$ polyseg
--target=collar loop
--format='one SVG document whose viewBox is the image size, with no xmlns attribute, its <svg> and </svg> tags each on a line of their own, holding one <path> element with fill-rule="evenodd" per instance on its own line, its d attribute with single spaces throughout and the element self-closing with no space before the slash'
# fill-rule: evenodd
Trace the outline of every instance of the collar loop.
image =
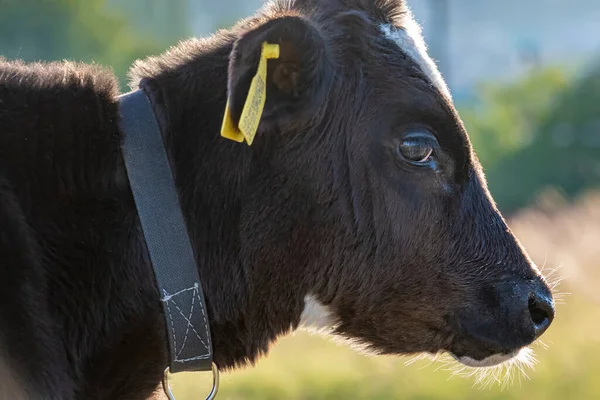
<svg viewBox="0 0 600 400">
<path fill-rule="evenodd" d="M 167 370 L 173 373 L 188 371 L 212 371 L 217 384 L 212 391 L 218 387 L 218 371 L 213 361 L 212 346 L 206 304 L 195 257 L 181 209 L 178 194 L 158 123 L 149 98 L 141 88 L 119 97 L 119 126 L 123 135 L 122 150 L 129 181 L 154 274 L 165 318 L 165 326 L 169 343 L 169 364 Z"/>
</svg>

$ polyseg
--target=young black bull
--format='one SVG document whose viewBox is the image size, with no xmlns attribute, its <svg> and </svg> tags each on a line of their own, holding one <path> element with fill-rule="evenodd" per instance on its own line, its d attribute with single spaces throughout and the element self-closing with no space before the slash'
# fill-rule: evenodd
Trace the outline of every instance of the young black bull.
<svg viewBox="0 0 600 400">
<path fill-rule="evenodd" d="M 553 318 L 553 301 L 548 287 L 502 219 L 487 190 L 484 177 L 446 87 L 426 52 L 419 31 L 403 2 L 388 0 L 297 0 L 268 5 L 263 13 L 206 39 L 186 41 L 162 55 L 137 62 L 132 71 L 134 84 L 140 82 L 154 102 L 174 172 L 206 296 L 216 364 L 224 370 L 254 362 L 278 336 L 310 323 L 377 353 L 398 354 L 449 352 L 469 366 L 488 366 L 508 360 L 546 331 Z M 15 399 L 144 399 L 159 384 L 167 358 L 165 327 L 159 298 L 123 162 L 117 112 L 117 81 L 108 70 L 71 63 L 30 64 L 2 61 L 0 65 L 0 377 L 4 397 Z M 233 120 L 238 121 L 264 40 L 280 45 L 280 58 L 268 62 L 267 103 L 253 146 L 224 139 L 219 133 L 228 94 Z"/>
</svg>

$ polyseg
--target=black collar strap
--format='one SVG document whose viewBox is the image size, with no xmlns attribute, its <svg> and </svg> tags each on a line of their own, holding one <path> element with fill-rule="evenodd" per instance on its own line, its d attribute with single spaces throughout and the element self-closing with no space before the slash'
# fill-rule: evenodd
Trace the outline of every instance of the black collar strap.
<svg viewBox="0 0 600 400">
<path fill-rule="evenodd" d="M 170 361 L 164 374 L 188 371 L 214 371 L 213 397 L 216 392 L 218 381 L 218 372 L 212 361 L 212 345 L 207 312 L 197 266 L 185 222 L 181 210 L 179 200 L 159 126 L 150 101 L 142 89 L 122 95 L 119 99 L 120 128 L 123 135 L 122 151 L 129 180 L 161 299 L 165 318 L 165 328 L 168 333 Z M 167 384 L 163 389 L 172 398 Z"/>
</svg>

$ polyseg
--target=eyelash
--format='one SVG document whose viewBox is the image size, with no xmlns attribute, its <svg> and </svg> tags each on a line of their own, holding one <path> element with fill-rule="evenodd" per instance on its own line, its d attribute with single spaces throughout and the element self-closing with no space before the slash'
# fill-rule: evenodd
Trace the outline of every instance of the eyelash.
<svg viewBox="0 0 600 400">
<path fill-rule="evenodd" d="M 414 133 L 406 136 L 398 143 L 397 150 L 398 154 L 404 161 L 417 166 L 428 166 L 435 156 L 435 151 L 437 142 L 433 136 L 427 133 Z M 416 149 L 416 153 L 410 155 L 410 151 Z M 425 150 L 420 152 L 419 150 Z"/>
</svg>

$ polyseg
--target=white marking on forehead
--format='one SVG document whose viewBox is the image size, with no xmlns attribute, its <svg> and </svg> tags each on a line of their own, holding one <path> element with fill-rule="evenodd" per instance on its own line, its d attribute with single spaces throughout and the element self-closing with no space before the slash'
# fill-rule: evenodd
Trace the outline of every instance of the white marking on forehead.
<svg viewBox="0 0 600 400">
<path fill-rule="evenodd" d="M 385 37 L 397 44 L 402 51 L 414 60 L 424 73 L 439 90 L 451 100 L 451 94 L 442 76 L 434 62 L 429 56 L 427 52 L 427 48 L 421 33 L 421 28 L 415 20 L 409 9 L 407 9 L 401 20 L 402 29 L 390 24 L 382 24 L 380 27 Z"/>
<path fill-rule="evenodd" d="M 300 320 L 299 328 L 310 331 L 315 331 L 323 333 L 328 333 L 332 331 L 337 324 L 338 319 L 330 307 L 324 305 L 312 295 L 307 295 L 304 299 L 305 305 Z"/>
</svg>

